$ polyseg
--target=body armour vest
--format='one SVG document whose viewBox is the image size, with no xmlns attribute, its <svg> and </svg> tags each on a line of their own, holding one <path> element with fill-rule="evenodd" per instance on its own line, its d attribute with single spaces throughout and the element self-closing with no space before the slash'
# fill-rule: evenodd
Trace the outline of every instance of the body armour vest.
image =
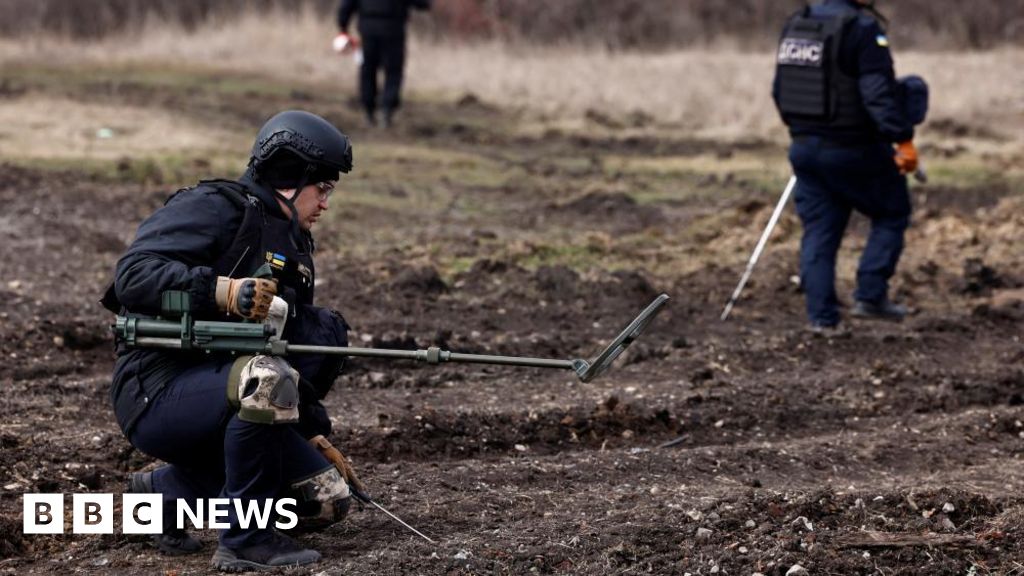
<svg viewBox="0 0 1024 576">
<path fill-rule="evenodd" d="M 215 276 L 246 277 L 253 274 L 265 263 L 270 265 L 273 275 L 278 281 L 278 294 L 288 302 L 290 315 L 295 316 L 298 308 L 312 310 L 314 279 L 312 237 L 305 231 L 296 239 L 290 221 L 282 217 L 269 214 L 268 207 L 242 183 L 228 180 L 202 181 L 197 187 L 211 188 L 228 200 L 241 215 L 240 223 L 235 231 L 224 230 L 223 245 L 227 247 L 209 264 Z M 122 343 L 118 343 L 118 356 L 111 388 L 111 398 L 120 428 L 128 435 L 152 401 L 162 394 L 166 384 L 189 368 L 212 358 L 230 364 L 232 358 L 225 354 L 206 355 L 196 351 L 173 351 L 141 348 L 125 349 Z M 110 310 L 124 314 L 129 312 L 119 302 L 112 284 L 107 290 L 102 302 Z M 200 312 L 194 318 L 224 321 L 225 315 Z M 289 332 L 300 328 L 299 322 L 287 322 L 285 340 L 290 338 Z M 225 222 L 239 222 L 225 215 Z"/>
<path fill-rule="evenodd" d="M 290 220 L 267 215 L 263 204 L 257 197 L 250 195 L 248 189 L 241 183 L 229 180 L 209 180 L 200 182 L 197 188 L 202 186 L 211 187 L 233 203 L 242 213 L 241 223 L 227 248 L 211 265 L 214 275 L 235 278 L 244 278 L 252 275 L 265 263 L 271 267 L 273 277 L 278 281 L 278 292 L 288 303 L 290 309 L 294 310 L 294 304 L 313 304 L 315 273 L 312 257 L 314 245 L 311 235 L 307 232 L 301 233 L 301 238 L 294 237 Z M 110 311 L 116 313 L 125 313 L 111 283 L 100 302 Z M 223 320 L 221 316 L 210 317 L 200 314 L 199 319 L 210 319 Z"/>
<path fill-rule="evenodd" d="M 872 124 L 859 93 L 858 79 L 843 72 L 839 64 L 839 57 L 844 31 L 860 14 L 853 7 L 826 14 L 816 14 L 814 9 L 807 7 L 791 17 L 784 28 L 777 55 L 778 98 L 777 103 L 784 122 L 792 128 L 856 129 Z"/>
<path fill-rule="evenodd" d="M 238 183 L 229 181 L 205 182 L 215 186 L 219 192 L 230 199 L 244 212 L 242 221 L 232 243 L 214 266 L 216 274 L 238 278 L 249 276 L 264 264 L 269 264 L 274 278 L 278 281 L 278 292 L 288 303 L 291 310 L 295 310 L 295 304 L 313 304 L 315 272 L 312 256 L 314 245 L 309 232 L 302 232 L 300 238 L 295 238 L 290 220 L 268 215 L 257 198 L 248 195 L 245 187 Z"/>
</svg>

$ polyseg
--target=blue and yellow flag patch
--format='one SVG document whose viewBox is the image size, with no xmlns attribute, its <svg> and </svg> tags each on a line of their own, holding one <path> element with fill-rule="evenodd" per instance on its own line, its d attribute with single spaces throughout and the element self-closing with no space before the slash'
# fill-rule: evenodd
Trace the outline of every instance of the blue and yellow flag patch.
<svg viewBox="0 0 1024 576">
<path fill-rule="evenodd" d="M 876 42 L 878 46 L 885 47 L 889 47 L 889 41 L 886 35 L 882 34 L 876 35 Z"/>
<path fill-rule="evenodd" d="M 278 253 L 268 252 L 266 254 L 266 260 L 271 266 L 271 267 L 279 270 L 283 270 L 286 264 L 287 258 L 283 255 Z"/>
</svg>

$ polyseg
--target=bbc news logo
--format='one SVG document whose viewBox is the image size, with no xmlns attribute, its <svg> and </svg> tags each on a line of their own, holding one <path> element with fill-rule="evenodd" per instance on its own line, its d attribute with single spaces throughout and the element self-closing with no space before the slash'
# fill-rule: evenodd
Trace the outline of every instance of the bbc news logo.
<svg viewBox="0 0 1024 576">
<path fill-rule="evenodd" d="M 215 498 L 195 500 L 191 505 L 186 499 L 177 499 L 175 503 L 175 525 L 179 529 L 190 527 L 198 529 L 227 529 L 229 515 L 232 509 L 242 530 L 252 527 L 265 529 L 273 522 L 274 528 L 287 531 L 297 525 L 298 517 L 294 510 L 297 501 L 292 497 L 275 500 L 251 500 Z M 113 534 L 117 513 L 112 493 L 102 494 L 72 494 L 71 532 L 77 534 Z M 163 532 L 164 503 L 162 494 L 126 494 L 121 495 L 121 531 L 125 534 L 159 534 Z M 65 494 L 35 494 L 23 494 L 23 534 L 60 534 L 65 532 Z"/>
</svg>

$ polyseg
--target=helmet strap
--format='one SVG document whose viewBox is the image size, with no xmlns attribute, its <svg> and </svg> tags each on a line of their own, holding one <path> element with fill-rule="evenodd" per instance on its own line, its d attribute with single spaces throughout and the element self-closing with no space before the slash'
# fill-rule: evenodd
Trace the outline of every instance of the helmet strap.
<svg viewBox="0 0 1024 576">
<path fill-rule="evenodd" d="M 298 213 L 294 203 L 308 183 L 315 168 L 312 164 L 307 164 L 303 174 L 299 181 L 291 198 L 286 197 L 278 191 L 274 190 L 275 196 L 285 203 L 290 212 L 290 224 L 291 232 L 290 236 L 294 247 L 299 250 L 300 240 L 302 237 Z"/>
</svg>

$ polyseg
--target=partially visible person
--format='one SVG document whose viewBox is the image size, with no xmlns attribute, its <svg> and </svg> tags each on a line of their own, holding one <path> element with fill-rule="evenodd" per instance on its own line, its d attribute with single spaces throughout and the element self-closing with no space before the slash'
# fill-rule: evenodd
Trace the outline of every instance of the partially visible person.
<svg viewBox="0 0 1024 576">
<path fill-rule="evenodd" d="M 913 141 L 914 129 L 902 102 L 883 19 L 870 0 L 825 0 L 798 11 L 786 23 L 779 46 L 772 98 L 792 136 L 789 158 L 797 181 L 794 200 L 804 228 L 799 269 L 811 328 L 817 331 L 836 329 L 841 319 L 835 287 L 836 257 L 852 210 L 857 210 L 871 219 L 870 234 L 858 267 L 854 306 L 850 314 L 855 317 L 899 321 L 907 314 L 907 307 L 890 301 L 888 289 L 904 246 L 904 234 L 910 222 L 911 204 L 905 175 L 917 169 L 918 157 Z"/>
<path fill-rule="evenodd" d="M 342 34 L 347 34 L 352 16 L 358 13 L 358 30 L 361 37 L 363 59 L 360 69 L 360 97 L 368 123 L 372 126 L 378 125 L 377 112 L 379 107 L 382 113 L 380 123 L 385 127 L 390 126 L 401 103 L 401 92 L 406 51 L 406 29 L 410 9 L 429 10 L 431 0 L 342 0 L 337 17 L 338 28 Z M 378 107 L 378 75 L 382 67 L 384 72 L 383 92 Z"/>
</svg>

